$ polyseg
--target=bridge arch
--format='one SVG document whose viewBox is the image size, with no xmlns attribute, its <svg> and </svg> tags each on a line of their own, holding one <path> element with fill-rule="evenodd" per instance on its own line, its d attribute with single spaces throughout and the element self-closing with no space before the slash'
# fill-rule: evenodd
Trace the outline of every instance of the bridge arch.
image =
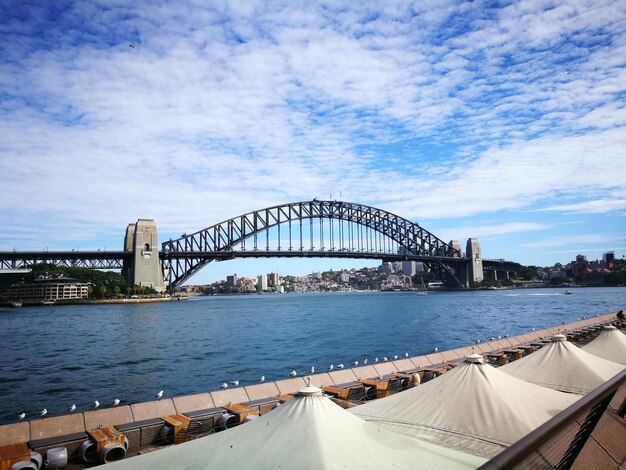
<svg viewBox="0 0 626 470">
<path fill-rule="evenodd" d="M 342 201 L 316 200 L 284 204 L 253 211 L 221 222 L 191 234 L 184 234 L 180 238 L 162 243 L 162 250 L 166 279 L 171 287 L 178 286 L 213 260 L 218 259 L 214 254 L 234 251 L 236 246 L 257 235 L 288 223 L 291 230 L 292 222 L 310 219 L 340 220 L 363 226 L 393 240 L 404 250 L 406 255 L 412 255 L 440 261 L 433 261 L 441 275 L 452 276 L 458 285 L 462 285 L 449 267 L 442 263 L 441 259 L 462 257 L 460 252 L 416 223 L 385 210 L 366 205 Z M 185 252 L 185 257 L 175 256 Z"/>
</svg>

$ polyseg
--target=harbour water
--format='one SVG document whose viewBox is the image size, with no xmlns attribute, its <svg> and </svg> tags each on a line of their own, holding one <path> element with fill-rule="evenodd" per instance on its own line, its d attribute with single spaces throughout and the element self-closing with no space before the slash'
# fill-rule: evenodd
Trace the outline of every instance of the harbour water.
<svg viewBox="0 0 626 470">
<path fill-rule="evenodd" d="M 151 400 L 160 389 L 168 397 L 216 390 L 224 382 L 239 380 L 241 386 L 255 383 L 262 374 L 267 381 L 287 378 L 292 368 L 303 376 L 314 366 L 317 372 L 325 371 L 329 364 L 351 366 L 354 361 L 403 355 L 406 351 L 412 356 L 439 350 L 451 349 L 506 334 L 511 335 L 626 308 L 626 288 L 579 288 L 564 296 L 562 289 L 543 289 L 455 292 L 432 292 L 425 296 L 410 292 L 383 293 L 379 292 L 198 297 L 182 302 L 139 304 L 33 307 L 18 309 L 0 308 L 0 424 L 14 422 L 20 412 L 25 411 L 28 419 L 37 418 L 44 407 L 50 416 L 65 414 L 69 405 L 76 403 L 78 412 L 88 410 L 95 399 L 107 407 L 117 398 L 124 404 Z"/>
</svg>

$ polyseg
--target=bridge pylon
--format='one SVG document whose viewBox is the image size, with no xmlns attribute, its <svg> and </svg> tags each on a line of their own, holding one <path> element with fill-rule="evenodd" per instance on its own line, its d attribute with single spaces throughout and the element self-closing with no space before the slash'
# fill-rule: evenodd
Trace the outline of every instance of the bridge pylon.
<svg viewBox="0 0 626 470">
<path fill-rule="evenodd" d="M 149 287 L 154 289 L 158 292 L 165 292 L 162 267 L 159 257 L 159 249 L 157 227 L 153 219 L 138 219 L 137 223 L 132 223 L 128 225 L 124 241 L 124 251 L 133 253 L 129 266 L 124 267 L 127 281 L 130 285 L 138 285 L 142 287 Z"/>
</svg>

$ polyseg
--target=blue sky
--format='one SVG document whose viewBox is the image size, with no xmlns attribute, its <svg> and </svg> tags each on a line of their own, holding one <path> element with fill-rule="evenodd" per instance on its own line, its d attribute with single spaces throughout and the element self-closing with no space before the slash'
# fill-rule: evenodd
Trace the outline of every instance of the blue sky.
<svg viewBox="0 0 626 470">
<path fill-rule="evenodd" d="M 570 261 L 580 252 L 595 260 L 608 250 L 622 258 L 626 249 L 626 22 L 626 2 L 605 0 L 575 1 L 460 2 L 456 1 L 325 2 L 97 1 L 4 1 L 0 3 L 0 225 L 0 250 L 121 248 L 126 225 L 138 218 L 155 218 L 162 240 L 190 233 L 246 212 L 277 204 L 341 194 L 344 200 L 380 207 L 417 222 L 444 240 L 479 237 L 485 256 L 541 265 Z M 341 265 L 328 261 L 266 260 L 212 264 L 190 282 L 210 282 L 232 272 L 248 276 L 277 269 L 297 274 Z M 354 261 L 355 268 L 369 263 Z"/>
</svg>

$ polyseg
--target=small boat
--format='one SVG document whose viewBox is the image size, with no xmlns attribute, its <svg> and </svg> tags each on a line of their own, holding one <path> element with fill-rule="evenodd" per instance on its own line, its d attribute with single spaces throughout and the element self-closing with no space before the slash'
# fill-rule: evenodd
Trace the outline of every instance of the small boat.
<svg viewBox="0 0 626 470">
<path fill-rule="evenodd" d="M 23 306 L 22 302 L 20 301 L 11 301 L 10 304 L 11 307 L 14 308 L 19 308 Z"/>
<path fill-rule="evenodd" d="M 562 294 L 567 295 L 569 295 L 573 293 L 571 292 L 573 291 L 567 290 Z"/>
<path fill-rule="evenodd" d="M 427 290 L 422 278 L 420 275 L 420 278 L 421 284 L 417 293 L 419 295 L 427 295 Z"/>
</svg>

